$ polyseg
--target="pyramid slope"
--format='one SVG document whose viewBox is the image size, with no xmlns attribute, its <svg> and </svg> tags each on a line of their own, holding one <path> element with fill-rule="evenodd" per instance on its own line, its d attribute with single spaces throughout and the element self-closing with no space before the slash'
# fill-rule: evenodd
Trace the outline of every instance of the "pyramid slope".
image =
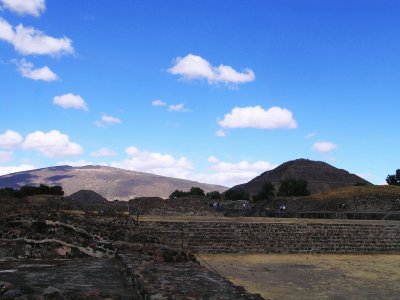
<svg viewBox="0 0 400 300">
<path fill-rule="evenodd" d="M 370 185 L 372 184 L 360 177 L 345 170 L 334 167 L 324 162 L 305 159 L 297 159 L 284 163 L 272 170 L 265 172 L 246 183 L 234 187 L 231 189 L 242 189 L 250 194 L 254 194 L 258 193 L 265 182 L 271 182 L 278 188 L 281 180 L 291 178 L 308 180 L 308 188 L 311 194 L 329 191 L 340 187 L 351 186 L 355 185 L 357 183 L 362 183 L 366 185 Z"/>
</svg>

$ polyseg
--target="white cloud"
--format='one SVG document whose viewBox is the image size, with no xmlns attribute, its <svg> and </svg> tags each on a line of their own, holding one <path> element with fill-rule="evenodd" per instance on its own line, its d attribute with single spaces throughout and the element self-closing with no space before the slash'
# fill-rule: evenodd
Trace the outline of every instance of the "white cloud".
<svg viewBox="0 0 400 300">
<path fill-rule="evenodd" d="M 227 85 L 235 85 L 253 81 L 256 79 L 253 71 L 249 69 L 245 69 L 244 72 L 239 72 L 235 70 L 230 66 L 220 65 L 217 67 L 212 66 L 208 61 L 201 57 L 193 54 L 189 54 L 184 57 L 177 57 L 174 61 L 174 66 L 168 69 L 168 72 L 174 75 L 178 75 L 187 80 L 206 80 L 210 84 L 224 83 Z"/>
<path fill-rule="evenodd" d="M 226 134 L 224 130 L 220 129 L 216 131 L 215 134 L 217 137 L 226 137 Z"/>
<path fill-rule="evenodd" d="M 115 161 L 110 164 L 110 166 L 125 169 L 156 174 L 165 176 L 169 176 L 179 178 L 186 178 L 190 175 L 190 171 L 192 168 L 192 163 L 188 159 L 184 157 L 176 158 L 171 155 L 167 154 L 163 154 L 155 152 L 141 151 L 137 148 L 133 146 L 126 148 L 126 151 L 128 158 L 122 161 Z"/>
<path fill-rule="evenodd" d="M 31 15 L 36 17 L 40 16 L 41 13 L 45 11 L 46 7 L 45 4 L 45 0 L 0 0 L 2 7 L 3 7 L 11 11 L 20 15 Z"/>
<path fill-rule="evenodd" d="M 24 141 L 22 145 L 23 149 L 28 150 L 35 150 L 47 157 L 72 156 L 75 156 L 83 154 L 83 148 L 79 144 L 71 142 L 68 135 L 63 134 L 56 130 L 53 130 L 47 133 L 40 131 L 38 131 L 28 134 Z"/>
<path fill-rule="evenodd" d="M 10 149 L 14 148 L 18 146 L 22 143 L 23 139 L 23 137 L 17 132 L 11 130 L 7 130 L 2 134 L 0 134 L 0 148 Z"/>
<path fill-rule="evenodd" d="M 36 168 L 32 165 L 27 164 L 23 164 L 19 166 L 0 166 L 0 175 L 6 175 L 12 173 L 20 172 L 30 170 L 32 170 Z"/>
<path fill-rule="evenodd" d="M 91 156 L 98 157 L 104 157 L 115 156 L 118 154 L 114 151 L 103 147 L 96 151 L 91 153 Z"/>
<path fill-rule="evenodd" d="M 34 80 L 53 81 L 58 79 L 58 77 L 51 69 L 46 66 L 45 66 L 41 68 L 34 69 L 34 68 L 33 64 L 22 59 L 17 65 L 20 73 L 23 77 L 28 78 Z"/>
<path fill-rule="evenodd" d="M 54 56 L 74 53 L 74 50 L 72 46 L 72 42 L 68 37 L 56 38 L 44 34 L 44 33 L 32 27 L 25 27 L 21 24 L 16 26 L 15 29 L 4 19 L 0 18 L 0 40 L 3 40 L 13 45 L 16 51 L 23 55 L 49 55 Z"/>
<path fill-rule="evenodd" d="M 53 99 L 53 104 L 57 105 L 65 109 L 73 108 L 74 109 L 80 109 L 85 111 L 89 111 L 87 105 L 84 100 L 80 95 L 75 95 L 71 93 L 70 93 L 59 96 L 55 96 Z"/>
<path fill-rule="evenodd" d="M 152 106 L 165 106 L 168 104 L 163 101 L 159 99 L 155 99 L 157 100 L 152 101 Z"/>
<path fill-rule="evenodd" d="M 90 161 L 83 160 L 79 160 L 77 161 L 63 161 L 57 162 L 56 166 L 57 165 L 60 166 L 65 166 L 65 165 L 73 167 L 78 167 L 90 165 L 92 165 L 94 164 Z"/>
<path fill-rule="evenodd" d="M 225 115 L 223 119 L 218 122 L 221 127 L 228 128 L 256 128 L 265 129 L 288 128 L 296 128 L 297 126 L 296 122 L 293 118 L 292 112 L 286 109 L 278 107 L 272 107 L 266 110 L 259 106 L 253 107 L 237 107 L 233 108 L 231 112 Z"/>
<path fill-rule="evenodd" d="M 313 132 L 308 134 L 305 136 L 305 139 L 309 139 L 317 135 L 315 134 L 317 133 Z"/>
<path fill-rule="evenodd" d="M 203 182 L 223 185 L 227 186 L 231 186 L 247 182 L 260 174 L 264 172 L 272 169 L 278 166 L 266 161 L 259 161 L 252 163 L 246 161 L 242 161 L 237 163 L 224 162 L 220 160 L 213 156 L 208 157 L 208 162 L 212 164 L 210 168 L 214 173 L 201 173 L 194 176 L 195 180 Z"/>
<path fill-rule="evenodd" d="M 112 125 L 122 123 L 122 120 L 118 118 L 109 115 L 105 115 L 105 113 L 101 118 L 101 119 L 94 122 L 95 126 L 96 126 L 100 128 L 104 128 L 108 125 Z"/>
<path fill-rule="evenodd" d="M 311 149 L 318 152 L 322 153 L 326 153 L 331 151 L 338 147 L 337 146 L 337 145 L 331 142 L 318 142 L 314 143 Z"/>
<path fill-rule="evenodd" d="M 171 105 L 169 106 L 168 111 L 175 112 L 187 112 L 191 111 L 187 108 L 185 106 L 183 103 L 179 103 L 181 104 Z"/>
<path fill-rule="evenodd" d="M 0 151 L 0 163 L 5 163 L 13 160 L 13 152 L 11 151 Z"/>
</svg>

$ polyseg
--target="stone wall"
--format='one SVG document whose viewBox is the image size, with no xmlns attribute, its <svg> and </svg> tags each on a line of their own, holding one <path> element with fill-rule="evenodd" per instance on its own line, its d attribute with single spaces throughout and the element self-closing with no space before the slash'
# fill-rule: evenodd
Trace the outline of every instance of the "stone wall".
<svg viewBox="0 0 400 300">
<path fill-rule="evenodd" d="M 323 224 L 269 223 L 187 222 L 141 222 L 134 230 L 141 234 L 147 234 L 159 237 L 162 243 L 172 247 L 196 253 L 400 253 L 400 224 L 391 223 L 383 224 Z"/>
</svg>

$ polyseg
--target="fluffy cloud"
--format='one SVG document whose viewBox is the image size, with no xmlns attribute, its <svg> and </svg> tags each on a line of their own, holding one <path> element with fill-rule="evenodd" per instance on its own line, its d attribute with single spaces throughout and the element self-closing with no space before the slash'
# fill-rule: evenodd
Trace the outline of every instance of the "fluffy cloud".
<svg viewBox="0 0 400 300">
<path fill-rule="evenodd" d="M 225 115 L 223 119 L 218 122 L 221 127 L 228 128 L 256 128 L 265 129 L 288 128 L 296 128 L 297 126 L 296 122 L 293 118 L 292 112 L 286 109 L 278 107 L 272 107 L 266 110 L 259 106 L 253 107 L 237 107 L 233 108 L 231 112 Z"/>
<path fill-rule="evenodd" d="M 224 130 L 220 129 L 216 131 L 215 134 L 217 137 L 226 137 L 226 134 Z"/>
<path fill-rule="evenodd" d="M 46 7 L 45 6 L 45 0 L 0 0 L 2 7 L 3 7 L 11 11 L 20 15 L 31 15 L 36 17 L 40 16 L 41 13 L 45 11 Z"/>
<path fill-rule="evenodd" d="M 0 163 L 5 163 L 13 160 L 13 152 L 11 151 L 0 151 Z"/>
<path fill-rule="evenodd" d="M 331 142 L 317 142 L 315 143 L 314 143 L 311 149 L 318 152 L 323 153 L 325 153 L 330 152 L 336 148 L 337 148 L 337 145 Z"/>
<path fill-rule="evenodd" d="M 192 163 L 188 159 L 184 157 L 176 158 L 171 155 L 154 152 L 142 151 L 135 147 L 131 146 L 126 149 L 126 151 L 128 158 L 122 161 L 117 161 L 110 164 L 112 167 L 116 167 L 136 171 L 138 171 L 180 178 L 186 178 L 190 175 L 190 171 L 192 168 Z"/>
<path fill-rule="evenodd" d="M 45 156 L 49 157 L 70 156 L 77 156 L 83 154 L 83 148 L 78 144 L 70 141 L 69 136 L 63 134 L 56 130 L 51 131 L 46 133 L 41 131 L 38 131 L 28 134 L 24 141 L 22 145 L 23 149 L 28 150 L 33 150 L 37 151 Z"/>
<path fill-rule="evenodd" d="M 202 182 L 231 186 L 247 182 L 260 174 L 264 172 L 272 169 L 278 166 L 266 161 L 259 161 L 252 163 L 246 161 L 242 161 L 237 163 L 224 162 L 219 160 L 216 157 L 212 156 L 208 158 L 208 162 L 212 164 L 210 168 L 214 173 L 203 173 L 195 175 L 195 179 Z"/>
<path fill-rule="evenodd" d="M 114 151 L 103 147 L 96 151 L 91 153 L 91 156 L 98 157 L 104 157 L 115 156 L 118 154 Z"/>
<path fill-rule="evenodd" d="M 220 65 L 217 67 L 212 66 L 208 61 L 201 57 L 191 54 L 189 54 L 184 57 L 177 57 L 174 61 L 174 66 L 168 69 L 168 72 L 174 75 L 178 75 L 187 80 L 206 80 L 210 84 L 224 83 L 227 85 L 235 85 L 253 81 L 256 79 L 253 71 L 249 69 L 244 70 L 244 72 L 239 72 L 233 69 L 232 67 L 224 65 Z"/>
<path fill-rule="evenodd" d="M 165 106 L 168 104 L 163 101 L 159 99 L 152 101 L 152 106 Z"/>
<path fill-rule="evenodd" d="M 22 143 L 23 139 L 23 137 L 17 132 L 11 130 L 7 130 L 2 134 L 0 134 L 0 148 L 10 149 L 14 148 L 18 146 Z"/>
<path fill-rule="evenodd" d="M 17 65 L 18 65 L 18 69 L 20 73 L 23 77 L 35 80 L 52 81 L 57 80 L 58 76 L 46 66 L 45 66 L 41 68 L 34 69 L 34 68 L 33 64 L 22 59 Z"/>
<path fill-rule="evenodd" d="M 13 45 L 16 51 L 23 55 L 49 55 L 54 56 L 74 53 L 74 50 L 72 46 L 72 42 L 68 37 L 56 38 L 44 34 L 44 33 L 32 27 L 25 27 L 21 24 L 16 26 L 15 29 L 4 19 L 0 18 L 0 40 L 3 40 Z"/>
<path fill-rule="evenodd" d="M 55 96 L 53 99 L 53 104 L 57 105 L 65 109 L 73 108 L 74 109 L 80 109 L 85 111 L 89 111 L 87 105 L 84 100 L 80 95 L 75 95 L 71 93 L 70 93 L 59 96 Z"/>
<path fill-rule="evenodd" d="M 181 104 L 171 105 L 169 106 L 168 111 L 175 112 L 187 112 L 191 111 L 187 108 L 185 106 L 183 103 L 179 103 Z"/>
<path fill-rule="evenodd" d="M 103 115 L 100 120 L 96 121 L 94 124 L 98 127 L 103 128 L 107 126 L 108 125 L 112 125 L 122 123 L 122 120 L 118 118 L 108 115 Z"/>
<path fill-rule="evenodd" d="M 80 160 L 76 161 L 61 161 L 56 164 L 56 165 L 61 166 L 65 166 L 65 165 L 73 167 L 78 167 L 90 165 L 92 165 L 94 164 L 90 161 L 83 160 Z"/>
<path fill-rule="evenodd" d="M 19 166 L 0 166 L 0 175 L 4 175 L 12 173 L 20 172 L 30 170 L 35 169 L 35 167 L 31 165 L 27 164 L 23 164 Z"/>
</svg>

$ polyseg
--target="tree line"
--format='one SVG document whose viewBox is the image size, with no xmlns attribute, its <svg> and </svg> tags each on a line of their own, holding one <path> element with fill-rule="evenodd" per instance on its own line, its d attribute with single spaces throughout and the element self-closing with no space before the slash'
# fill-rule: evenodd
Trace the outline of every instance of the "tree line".
<svg viewBox="0 0 400 300">
<path fill-rule="evenodd" d="M 187 192 L 179 190 L 175 190 L 169 197 L 170 199 L 183 197 L 190 196 L 204 196 L 208 198 L 217 200 L 223 198 L 226 200 L 247 200 L 251 199 L 254 201 L 269 199 L 275 195 L 284 197 L 291 196 L 308 196 L 310 193 L 308 189 L 308 183 L 306 180 L 289 178 L 281 181 L 278 190 L 276 191 L 274 186 L 271 182 L 267 182 L 263 184 L 261 191 L 257 194 L 250 196 L 248 193 L 241 189 L 230 189 L 226 191 L 223 195 L 217 191 L 213 191 L 206 194 L 203 192 L 205 191 L 198 187 L 193 187 Z"/>
<path fill-rule="evenodd" d="M 61 186 L 49 186 L 42 184 L 38 185 L 40 186 L 23 186 L 18 190 L 19 189 L 8 188 L 10 187 L 2 188 L 0 190 L 0 196 L 8 196 L 13 197 L 22 198 L 26 196 L 41 195 L 50 195 L 63 196 L 64 192 Z"/>
</svg>

